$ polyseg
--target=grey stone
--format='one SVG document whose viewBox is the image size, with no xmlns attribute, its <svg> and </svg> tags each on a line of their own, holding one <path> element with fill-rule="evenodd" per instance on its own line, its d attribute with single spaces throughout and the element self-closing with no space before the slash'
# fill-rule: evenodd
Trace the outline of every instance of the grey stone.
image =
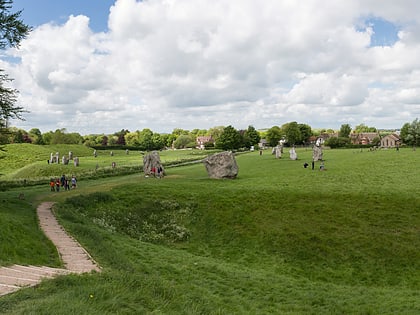
<svg viewBox="0 0 420 315">
<path fill-rule="evenodd" d="M 297 160 L 297 154 L 295 150 L 295 147 L 292 147 L 289 151 L 290 159 L 293 160 Z"/>
<path fill-rule="evenodd" d="M 209 156 L 203 160 L 205 166 L 209 177 L 216 179 L 222 179 L 226 178 L 228 179 L 232 179 L 236 178 L 239 170 L 236 160 L 233 153 L 229 151 L 229 152 L 226 151 Z"/>
<path fill-rule="evenodd" d="M 315 161 L 322 160 L 323 158 L 323 154 L 322 150 L 321 145 L 314 145 L 313 148 L 313 161 Z"/>
<path fill-rule="evenodd" d="M 158 173 L 159 168 L 160 170 L 159 175 L 163 175 L 164 173 L 164 169 L 161 163 L 159 153 L 156 151 L 146 154 L 143 158 L 143 171 L 146 177 L 147 176 L 151 176 L 149 175 L 156 176 Z"/>
</svg>

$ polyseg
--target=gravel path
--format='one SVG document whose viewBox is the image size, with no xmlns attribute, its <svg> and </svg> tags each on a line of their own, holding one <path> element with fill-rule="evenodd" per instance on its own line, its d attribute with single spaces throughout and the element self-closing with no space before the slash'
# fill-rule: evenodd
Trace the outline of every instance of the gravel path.
<svg viewBox="0 0 420 315">
<path fill-rule="evenodd" d="M 23 287 L 34 286 L 41 282 L 45 278 L 52 278 L 58 275 L 63 275 L 71 273 L 86 273 L 94 271 L 101 272 L 100 268 L 85 249 L 73 238 L 59 224 L 51 210 L 54 202 L 44 202 L 38 206 L 37 211 L 40 226 L 46 235 L 55 244 L 66 269 L 57 268 L 30 266 L 22 266 L 16 265 L 0 268 L 0 296 L 16 291 Z"/>
</svg>

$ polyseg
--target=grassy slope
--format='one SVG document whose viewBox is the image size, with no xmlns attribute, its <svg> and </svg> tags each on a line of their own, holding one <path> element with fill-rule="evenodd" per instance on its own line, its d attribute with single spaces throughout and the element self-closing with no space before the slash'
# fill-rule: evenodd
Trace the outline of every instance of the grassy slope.
<svg viewBox="0 0 420 315">
<path fill-rule="evenodd" d="M 111 150 L 98 150 L 96 159 L 93 155 L 93 149 L 87 147 L 83 145 L 52 145 L 44 146 L 28 144 L 12 144 L 3 146 L 4 151 L 0 151 L 0 181 L 21 180 L 25 179 L 29 181 L 43 179 L 47 180 L 53 176 L 61 176 L 61 174 L 74 174 L 80 177 L 99 177 L 104 173 L 120 172 L 120 168 L 132 168 L 131 172 L 138 172 L 139 168 L 143 162 L 144 152 L 132 151 L 127 155 L 125 150 L 113 150 L 111 156 Z M 207 153 L 199 150 L 179 150 L 175 151 L 164 151 L 160 152 L 161 158 L 164 163 L 185 160 L 191 160 L 205 157 Z M 60 158 L 63 154 L 68 156 L 68 151 L 72 151 L 74 157 L 79 157 L 80 165 L 76 168 L 71 160 L 68 165 L 46 163 L 51 153 L 60 152 Z M 110 169 L 114 161 L 117 167 L 115 170 Z M 96 173 L 99 176 L 91 176 Z"/>
<path fill-rule="evenodd" d="M 136 177 L 126 178 L 132 184 L 119 187 L 118 182 L 104 183 L 102 189 L 83 182 L 81 187 L 86 194 L 99 189 L 112 192 L 73 198 L 58 210 L 63 222 L 81 239 L 105 268 L 105 274 L 88 277 L 68 277 L 45 283 L 37 290 L 28 290 L 0 299 L 0 310 L 21 313 L 32 311 L 47 314 L 62 308 L 62 313 L 131 314 L 135 310 L 140 313 L 189 314 L 349 313 L 395 313 L 414 314 L 420 312 L 420 256 L 419 252 L 420 204 L 418 193 L 420 179 L 416 171 L 420 155 L 412 150 L 365 152 L 347 151 L 325 151 L 327 172 L 303 169 L 302 163 L 310 160 L 310 151 L 298 151 L 301 161 L 276 160 L 270 155 L 249 154 L 238 157 L 240 173 L 236 181 L 216 181 L 207 179 L 202 165 L 171 170 L 168 177 L 161 181 Z M 173 233 L 184 229 L 190 232 L 189 242 L 172 243 Z M 156 239 L 157 245 L 137 241 L 133 238 Z M 159 223 L 174 226 L 171 231 L 159 229 Z M 168 218 L 160 223 L 155 217 Z M 155 236 L 167 232 L 164 238 Z"/>
</svg>

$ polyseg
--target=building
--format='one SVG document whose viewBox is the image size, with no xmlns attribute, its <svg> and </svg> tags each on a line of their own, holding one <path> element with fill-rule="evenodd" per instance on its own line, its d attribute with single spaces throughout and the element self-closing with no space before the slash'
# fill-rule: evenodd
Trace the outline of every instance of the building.
<svg viewBox="0 0 420 315">
<path fill-rule="evenodd" d="M 202 150 L 205 149 L 205 145 L 208 143 L 213 143 L 214 145 L 214 140 L 211 135 L 209 136 L 198 136 L 196 139 L 197 148 Z"/>
<path fill-rule="evenodd" d="M 362 133 L 351 133 L 350 136 L 350 140 L 352 144 L 359 145 L 368 145 L 373 143 L 373 140 L 380 137 L 378 132 L 364 132 Z"/>
<path fill-rule="evenodd" d="M 381 148 L 393 148 L 397 147 L 401 144 L 401 140 L 399 136 L 395 134 L 391 134 L 384 136 L 381 140 Z"/>
</svg>

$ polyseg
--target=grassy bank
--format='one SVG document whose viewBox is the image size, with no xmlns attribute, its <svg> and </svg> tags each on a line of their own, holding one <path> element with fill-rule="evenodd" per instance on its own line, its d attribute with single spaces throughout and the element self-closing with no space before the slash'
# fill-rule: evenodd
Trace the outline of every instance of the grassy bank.
<svg viewBox="0 0 420 315">
<path fill-rule="evenodd" d="M 314 170 L 303 168 L 303 162 L 310 162 L 312 151 L 298 150 L 299 161 L 276 159 L 266 151 L 261 157 L 257 152 L 238 156 L 239 174 L 237 180 L 209 180 L 202 164 L 171 169 L 163 180 L 143 177 L 139 175 L 93 181 L 81 181 L 77 191 L 54 193 L 31 189 L 26 193 L 30 199 L 52 199 L 59 202 L 56 210 L 62 224 L 85 245 L 104 268 L 103 274 L 64 277 L 47 281 L 35 289 L 28 289 L 0 299 L 0 311 L 11 314 L 35 313 L 56 314 L 225 314 L 414 314 L 420 313 L 420 212 L 418 164 L 420 156 L 416 150 L 388 150 L 372 152 L 356 150 L 332 150 L 324 152 L 326 171 L 319 171 L 317 162 Z M 2 193 L 3 198 L 13 198 L 15 191 Z M 58 264 L 54 259 L 49 259 L 50 264 Z"/>
</svg>

